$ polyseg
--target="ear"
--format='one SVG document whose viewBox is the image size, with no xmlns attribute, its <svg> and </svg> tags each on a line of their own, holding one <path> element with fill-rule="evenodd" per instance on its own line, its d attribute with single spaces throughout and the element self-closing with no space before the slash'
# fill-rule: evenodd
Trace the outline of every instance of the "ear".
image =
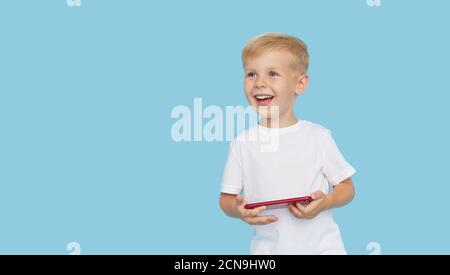
<svg viewBox="0 0 450 275">
<path fill-rule="evenodd" d="M 297 80 L 297 84 L 295 93 L 298 95 L 304 92 L 306 89 L 308 85 L 309 80 L 309 76 L 307 74 L 303 74 L 299 76 L 298 76 Z"/>
</svg>

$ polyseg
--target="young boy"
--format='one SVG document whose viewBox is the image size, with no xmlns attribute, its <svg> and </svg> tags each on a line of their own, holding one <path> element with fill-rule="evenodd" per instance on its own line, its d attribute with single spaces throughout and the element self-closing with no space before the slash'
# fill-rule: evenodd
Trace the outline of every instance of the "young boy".
<svg viewBox="0 0 450 275">
<path fill-rule="evenodd" d="M 248 101 L 257 111 L 262 118 L 256 126 L 249 129 L 234 140 L 231 144 L 221 187 L 220 206 L 227 215 L 238 218 L 254 227 L 254 233 L 251 244 L 251 254 L 346 254 L 339 229 L 332 216 L 331 209 L 348 203 L 354 198 L 354 187 L 350 177 L 355 173 L 355 169 L 347 163 L 334 142 L 329 130 L 319 125 L 297 118 L 293 111 L 297 96 L 305 91 L 309 82 L 307 72 L 309 61 L 306 45 L 296 37 L 278 33 L 264 33 L 249 41 L 241 54 L 245 72 L 244 90 Z M 304 196 L 309 194 L 314 200 L 306 206 L 299 203 L 291 204 L 285 208 L 268 209 L 264 206 L 252 209 L 245 209 L 244 204 L 250 203 Z M 260 150 L 266 142 L 261 139 L 263 135 L 270 139 L 277 138 L 278 143 L 275 150 Z M 257 139 L 248 139 L 256 132 Z"/>
</svg>

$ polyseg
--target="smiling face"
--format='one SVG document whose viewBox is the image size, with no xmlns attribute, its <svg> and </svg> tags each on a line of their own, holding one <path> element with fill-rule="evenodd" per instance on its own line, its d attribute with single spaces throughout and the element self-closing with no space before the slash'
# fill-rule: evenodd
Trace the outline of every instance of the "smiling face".
<svg viewBox="0 0 450 275">
<path fill-rule="evenodd" d="M 276 109 L 272 106 L 278 106 L 278 116 L 280 127 L 285 124 L 289 124 L 289 121 L 295 120 L 293 109 L 297 95 L 303 92 L 306 88 L 308 77 L 307 75 L 297 70 L 292 66 L 291 55 L 286 51 L 280 50 L 278 51 L 272 51 L 264 53 L 259 56 L 245 60 L 245 74 L 244 89 L 248 102 L 256 109 L 259 114 L 265 118 L 275 118 L 276 114 L 272 111 Z M 266 112 L 261 110 L 268 110 Z"/>
</svg>

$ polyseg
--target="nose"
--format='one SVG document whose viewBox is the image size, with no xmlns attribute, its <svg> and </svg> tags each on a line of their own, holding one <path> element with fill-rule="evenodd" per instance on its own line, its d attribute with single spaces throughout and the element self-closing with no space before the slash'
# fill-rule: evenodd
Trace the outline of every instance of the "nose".
<svg viewBox="0 0 450 275">
<path fill-rule="evenodd" d="M 262 77 L 257 77 L 255 84 L 255 87 L 258 88 L 265 88 L 267 85 L 265 79 Z"/>
</svg>

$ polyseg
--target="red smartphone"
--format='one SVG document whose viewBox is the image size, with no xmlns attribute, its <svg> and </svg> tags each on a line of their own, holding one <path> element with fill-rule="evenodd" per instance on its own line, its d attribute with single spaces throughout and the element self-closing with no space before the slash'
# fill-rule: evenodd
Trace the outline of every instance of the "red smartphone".
<svg viewBox="0 0 450 275">
<path fill-rule="evenodd" d="M 269 201 L 255 203 L 247 204 L 243 208 L 250 209 L 251 209 L 262 206 L 266 206 L 268 210 L 269 209 L 273 209 L 287 207 L 289 203 L 290 204 L 296 203 L 299 202 L 305 205 L 309 204 L 313 199 L 309 196 L 302 196 L 304 197 L 299 197 L 284 199 Z"/>
</svg>

